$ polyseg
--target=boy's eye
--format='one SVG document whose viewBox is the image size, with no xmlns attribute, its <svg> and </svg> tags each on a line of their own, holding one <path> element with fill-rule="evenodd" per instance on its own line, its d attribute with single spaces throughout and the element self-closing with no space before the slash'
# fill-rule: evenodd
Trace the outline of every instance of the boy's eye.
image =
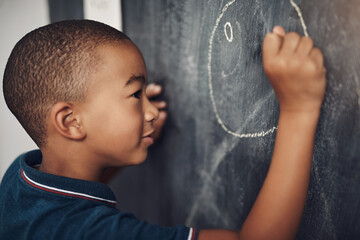
<svg viewBox="0 0 360 240">
<path fill-rule="evenodd" d="M 140 99 L 142 94 L 142 90 L 138 90 L 138 91 L 131 95 L 131 96 L 136 98 L 139 99 Z"/>
</svg>

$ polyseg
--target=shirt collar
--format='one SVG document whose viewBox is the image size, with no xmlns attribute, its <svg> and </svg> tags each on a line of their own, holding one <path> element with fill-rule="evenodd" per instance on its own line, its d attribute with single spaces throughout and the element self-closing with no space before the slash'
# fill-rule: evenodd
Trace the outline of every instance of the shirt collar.
<svg viewBox="0 0 360 240">
<path fill-rule="evenodd" d="M 21 167 L 21 177 L 30 185 L 39 189 L 57 194 L 80 198 L 98 202 L 107 204 L 112 206 L 116 206 L 116 201 L 115 196 L 111 190 L 107 185 L 101 183 L 59 176 L 39 171 L 32 167 L 41 164 L 42 159 L 42 155 L 40 150 L 35 150 L 24 154 L 20 157 Z"/>
</svg>

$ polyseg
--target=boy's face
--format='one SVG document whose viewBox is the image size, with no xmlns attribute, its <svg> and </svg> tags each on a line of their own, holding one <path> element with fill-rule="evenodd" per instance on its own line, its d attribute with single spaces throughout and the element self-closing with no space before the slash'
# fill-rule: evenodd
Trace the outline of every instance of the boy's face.
<svg viewBox="0 0 360 240">
<path fill-rule="evenodd" d="M 80 104 L 80 109 L 82 117 L 82 125 L 86 132 L 86 150 L 91 153 L 95 162 L 101 167 L 133 165 L 138 164 L 144 161 L 147 155 L 147 148 L 153 143 L 153 139 L 149 135 L 154 131 L 152 122 L 158 117 L 159 111 L 149 101 L 145 94 L 147 75 L 145 63 L 140 52 L 129 40 L 123 43 L 114 45 L 107 45 L 99 47 L 98 52 L 100 56 L 100 64 L 95 73 L 90 77 L 88 93 L 85 102 Z"/>
</svg>

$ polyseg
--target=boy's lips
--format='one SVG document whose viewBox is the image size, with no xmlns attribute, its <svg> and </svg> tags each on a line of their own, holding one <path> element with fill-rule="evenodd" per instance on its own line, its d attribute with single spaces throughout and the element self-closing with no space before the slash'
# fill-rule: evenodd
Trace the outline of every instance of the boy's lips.
<svg viewBox="0 0 360 240">
<path fill-rule="evenodd" d="M 151 134 L 153 134 L 155 130 L 154 129 L 148 132 L 142 136 L 143 138 L 147 137 L 151 137 Z"/>
<path fill-rule="evenodd" d="M 151 131 L 147 133 L 142 136 L 142 140 L 143 140 L 145 144 L 150 145 L 152 145 L 154 142 L 154 140 L 152 136 L 150 135 L 153 134 L 154 130 Z"/>
</svg>

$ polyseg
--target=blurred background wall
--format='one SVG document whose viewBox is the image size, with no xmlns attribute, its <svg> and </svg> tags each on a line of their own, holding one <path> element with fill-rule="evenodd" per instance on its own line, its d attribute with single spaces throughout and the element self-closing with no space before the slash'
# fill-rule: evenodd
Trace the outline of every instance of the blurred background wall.
<svg viewBox="0 0 360 240">
<path fill-rule="evenodd" d="M 14 160 L 17 156 L 26 151 L 36 148 L 36 146 L 29 136 L 8 109 L 4 99 L 2 87 L 2 79 L 6 63 L 12 49 L 17 42 L 19 40 L 28 32 L 38 27 L 49 23 L 49 13 L 47 0 L 0 0 L 0 27 L 1 31 L 0 36 L 0 66 L 1 86 L 0 109 L 0 178 L 1 180 L 7 168 Z"/>
</svg>

